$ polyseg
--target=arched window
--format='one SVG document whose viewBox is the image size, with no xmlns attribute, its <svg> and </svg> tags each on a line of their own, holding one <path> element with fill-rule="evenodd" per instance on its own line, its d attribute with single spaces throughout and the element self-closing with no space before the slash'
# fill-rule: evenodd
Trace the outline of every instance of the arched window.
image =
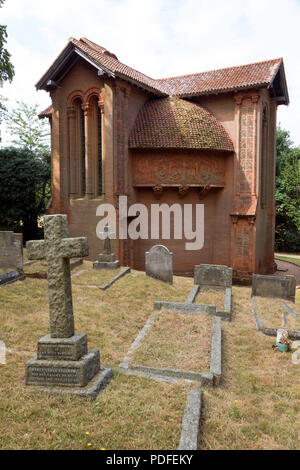
<svg viewBox="0 0 300 470">
<path fill-rule="evenodd" d="M 90 95 L 87 93 L 85 98 L 81 97 L 81 92 L 74 92 L 69 99 L 70 104 L 67 109 L 69 121 L 69 145 L 70 179 L 70 197 L 74 198 L 87 197 L 91 198 L 101 196 L 103 192 L 102 138 L 102 121 L 103 99 L 99 92 L 92 90 Z"/>
<path fill-rule="evenodd" d="M 89 163 L 92 170 L 93 180 L 92 186 L 93 190 L 93 197 L 102 196 L 102 127 L 102 115 L 101 110 L 99 106 L 99 94 L 91 96 L 88 104 L 89 114 L 89 126 L 91 130 L 89 134 L 90 145 L 89 148 L 90 156 L 89 154 L 90 161 Z"/>
<path fill-rule="evenodd" d="M 80 97 L 76 96 L 71 102 L 67 109 L 69 138 L 69 157 L 70 179 L 70 197 L 75 198 L 82 197 L 85 193 L 85 134 L 84 117 L 82 107 L 82 100 Z"/>
</svg>

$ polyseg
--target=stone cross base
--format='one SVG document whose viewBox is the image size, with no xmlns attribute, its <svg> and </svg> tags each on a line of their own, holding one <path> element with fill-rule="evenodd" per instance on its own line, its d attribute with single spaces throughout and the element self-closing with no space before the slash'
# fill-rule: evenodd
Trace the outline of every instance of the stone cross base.
<svg viewBox="0 0 300 470">
<path fill-rule="evenodd" d="M 96 269 L 117 269 L 121 266 L 118 260 L 116 260 L 115 254 L 111 253 L 100 253 L 98 256 L 98 261 L 94 262 L 93 264 L 93 268 Z"/>
<path fill-rule="evenodd" d="M 103 262 L 97 261 L 93 263 L 93 268 L 96 269 L 108 269 L 106 270 L 112 269 L 116 269 L 120 268 L 120 262 L 116 260 L 117 261 L 109 262 Z"/>
<path fill-rule="evenodd" d="M 64 361 L 42 360 L 35 358 L 26 362 L 26 370 L 25 381 L 26 385 L 38 385 L 42 386 L 47 385 L 53 386 L 76 387 L 85 387 L 89 382 L 100 370 L 100 357 L 98 349 L 90 351 L 78 361 Z"/>
<path fill-rule="evenodd" d="M 101 262 L 115 262 L 116 260 L 115 254 L 113 253 L 100 253 L 98 256 L 98 261 Z"/>
<path fill-rule="evenodd" d="M 54 386 L 71 387 L 85 387 L 90 381 L 100 370 L 100 354 L 98 350 L 94 350 L 88 351 L 87 344 L 87 336 L 84 334 L 76 334 L 68 338 L 52 338 L 50 334 L 38 340 L 37 357 L 27 361 L 25 371 L 25 381 L 26 385 Z"/>
<path fill-rule="evenodd" d="M 78 361 L 80 358 L 88 353 L 87 342 L 87 338 L 86 334 L 76 334 L 68 338 L 52 338 L 50 333 L 42 338 L 38 341 L 37 358 L 39 360 L 53 360 Z"/>
</svg>

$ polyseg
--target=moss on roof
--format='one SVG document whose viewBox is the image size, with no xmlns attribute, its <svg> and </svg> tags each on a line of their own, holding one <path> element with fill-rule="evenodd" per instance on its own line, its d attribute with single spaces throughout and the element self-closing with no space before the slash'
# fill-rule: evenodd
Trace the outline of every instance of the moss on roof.
<svg viewBox="0 0 300 470">
<path fill-rule="evenodd" d="M 226 151 L 231 152 L 234 150 L 232 141 L 227 132 L 219 121 L 208 111 L 199 105 L 179 98 L 163 98 L 149 101 L 143 106 L 138 115 L 130 135 L 129 142 L 129 148 L 177 148 L 209 150 Z"/>
</svg>

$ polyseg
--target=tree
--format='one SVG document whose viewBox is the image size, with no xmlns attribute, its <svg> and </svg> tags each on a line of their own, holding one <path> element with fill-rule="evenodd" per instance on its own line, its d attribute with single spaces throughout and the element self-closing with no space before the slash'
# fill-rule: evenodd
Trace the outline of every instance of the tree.
<svg viewBox="0 0 300 470">
<path fill-rule="evenodd" d="M 36 156 L 26 148 L 20 149 L 12 147 L 0 149 L 0 228 L 24 233 L 23 234 L 24 240 L 39 238 L 42 236 L 41 230 L 38 226 L 38 217 L 45 213 L 46 208 L 50 195 L 50 173 L 51 175 L 49 154 Z"/>
<path fill-rule="evenodd" d="M 14 74 L 14 68 L 10 60 L 11 56 L 4 45 L 7 43 L 7 33 L 6 26 L 0 24 L 0 87 L 3 82 L 7 81 L 11 82 L 13 78 Z M 3 102 L 4 98 L 0 95 L 0 117 L 3 112 L 6 108 Z M 0 0 L 0 9 L 2 6 L 5 0 Z"/>
<path fill-rule="evenodd" d="M 276 190 L 275 194 L 276 202 L 276 226 L 275 237 L 276 249 L 279 251 L 286 251 L 295 252 L 300 251 L 300 239 L 299 235 L 300 227 L 300 148 L 293 147 L 293 142 L 291 141 L 289 132 L 279 127 L 277 130 L 277 143 L 276 178 Z"/>
<path fill-rule="evenodd" d="M 23 102 L 17 101 L 17 107 L 10 112 L 6 113 L 7 129 L 14 138 L 12 142 L 13 145 L 20 148 L 25 148 L 31 152 L 36 153 L 34 154 L 49 152 L 49 138 L 50 134 L 49 129 L 49 124 L 44 120 L 38 119 L 38 110 L 37 105 L 31 106 Z"/>
</svg>

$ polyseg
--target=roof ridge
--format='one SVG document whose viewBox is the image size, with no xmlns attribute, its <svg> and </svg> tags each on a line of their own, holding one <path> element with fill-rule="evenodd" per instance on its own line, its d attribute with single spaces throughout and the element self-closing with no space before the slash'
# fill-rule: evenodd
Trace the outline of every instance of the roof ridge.
<svg viewBox="0 0 300 470">
<path fill-rule="evenodd" d="M 221 71 L 251 66 L 251 65 L 255 65 L 278 61 L 281 62 L 283 61 L 283 57 L 278 57 L 280 58 L 269 59 L 261 61 L 254 62 L 246 64 L 224 67 L 217 69 L 208 70 L 200 72 L 196 72 L 188 74 L 179 75 L 161 78 L 156 79 L 154 80 L 160 81 L 178 78 L 189 77 L 202 74 Z"/>
<path fill-rule="evenodd" d="M 124 66 L 127 67 L 133 71 L 138 73 L 139 74 L 140 74 L 154 82 L 158 81 L 157 80 L 134 68 L 122 62 L 117 58 L 111 57 L 110 55 L 108 56 L 103 55 L 105 56 L 103 57 L 108 57 L 112 60 L 115 61 Z M 84 43 L 86 47 L 88 47 L 94 50 L 87 42 L 88 42 L 92 43 L 101 48 L 105 51 L 109 52 L 109 51 L 101 46 L 99 46 L 86 38 L 82 38 L 79 40 L 72 38 L 73 41 L 80 42 L 80 41 Z M 96 51 L 94 52 L 98 52 L 100 51 Z"/>
</svg>

